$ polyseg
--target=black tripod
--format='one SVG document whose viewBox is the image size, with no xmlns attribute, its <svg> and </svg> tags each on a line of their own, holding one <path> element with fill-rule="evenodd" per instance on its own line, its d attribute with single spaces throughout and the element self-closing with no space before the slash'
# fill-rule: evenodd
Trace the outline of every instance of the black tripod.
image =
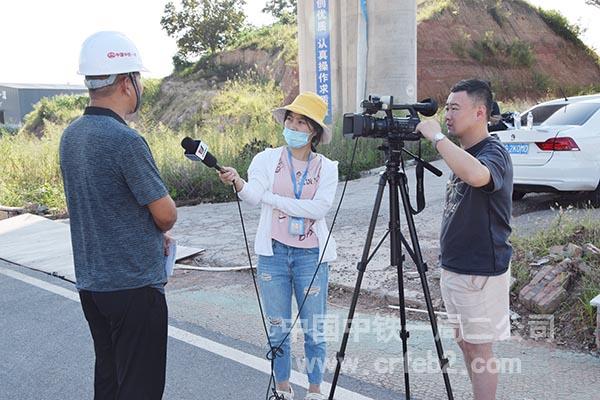
<svg viewBox="0 0 600 400">
<path fill-rule="evenodd" d="M 422 200 L 422 177 L 423 167 L 441 177 L 441 171 L 404 149 L 404 142 L 390 139 L 382 147 L 386 155 L 386 170 L 381 175 L 361 260 L 357 265 L 358 275 L 346 324 L 340 349 L 337 355 L 337 364 L 328 400 L 333 400 L 349 336 L 364 273 L 368 264 L 388 235 L 390 235 L 391 265 L 397 267 L 401 329 L 400 334 L 402 345 L 405 389 L 406 399 L 410 400 L 409 371 L 407 352 L 407 341 L 410 333 L 406 330 L 406 316 L 404 296 L 402 264 L 405 259 L 401 249 L 403 244 L 416 265 L 420 277 L 440 366 L 442 372 L 448 399 L 453 399 L 449 378 L 447 372 L 448 360 L 444 355 L 430 294 L 425 274 L 427 266 L 423 261 L 413 218 L 413 213 L 408 194 L 408 184 L 406 174 L 399 169 L 402 164 L 402 152 L 409 154 L 417 160 L 418 176 L 417 186 Z M 385 235 L 378 244 L 372 254 L 369 254 L 379 211 L 386 183 L 389 187 L 389 199 L 390 213 L 389 228 Z M 402 202 L 409 231 L 412 248 L 400 231 L 399 210 L 399 192 Z"/>
</svg>

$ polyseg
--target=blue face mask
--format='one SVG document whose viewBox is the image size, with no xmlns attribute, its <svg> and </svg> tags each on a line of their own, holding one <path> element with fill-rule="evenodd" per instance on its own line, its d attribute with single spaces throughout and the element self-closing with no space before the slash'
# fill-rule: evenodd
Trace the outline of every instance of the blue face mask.
<svg viewBox="0 0 600 400">
<path fill-rule="evenodd" d="M 286 142 L 290 148 L 300 148 L 304 146 L 308 143 L 309 139 L 309 134 L 302 132 L 292 130 L 288 128 L 284 128 L 283 133 Z"/>
</svg>

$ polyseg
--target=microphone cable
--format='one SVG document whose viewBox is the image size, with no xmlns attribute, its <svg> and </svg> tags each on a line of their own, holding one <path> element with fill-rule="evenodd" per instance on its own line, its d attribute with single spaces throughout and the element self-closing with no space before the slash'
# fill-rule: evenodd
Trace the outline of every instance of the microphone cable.
<svg viewBox="0 0 600 400">
<path fill-rule="evenodd" d="M 254 287 L 259 308 L 264 331 L 266 335 L 270 350 L 267 354 L 266 357 L 271 363 L 269 384 L 268 385 L 267 392 L 265 398 L 268 400 L 285 400 L 277 394 L 276 390 L 274 372 L 274 360 L 278 353 L 273 352 L 273 346 L 271 342 L 265 318 L 256 277 L 255 269 L 253 265 L 250 252 L 245 224 L 241 207 L 241 202 L 234 182 L 233 186 L 236 196 L 236 201 L 242 229 L 243 233 L 244 241 Z M 273 395 L 269 396 L 269 391 L 273 391 Z"/>
<path fill-rule="evenodd" d="M 256 278 L 256 271 L 252 263 L 251 257 L 243 215 L 241 208 L 241 201 L 237 190 L 234 183 L 233 185 L 236 196 L 236 200 L 248 259 L 262 322 L 270 349 L 265 358 L 271 362 L 270 377 L 265 400 L 284 400 L 282 396 L 278 395 L 277 392 L 274 374 L 274 361 L 276 357 L 280 357 L 283 353 L 282 346 L 288 338 L 298 321 L 301 311 L 305 304 L 320 267 L 336 223 L 337 218 L 344 198 L 348 183 L 352 174 L 355 156 L 359 139 L 357 138 L 355 141 L 348 170 L 341 195 L 336 209 L 322 253 L 310 283 L 308 287 L 305 291 L 304 297 L 299 307 L 293 322 L 280 344 L 274 348 L 271 342 L 262 304 L 260 296 L 260 292 Z M 272 395 L 268 396 L 271 391 Z"/>
</svg>

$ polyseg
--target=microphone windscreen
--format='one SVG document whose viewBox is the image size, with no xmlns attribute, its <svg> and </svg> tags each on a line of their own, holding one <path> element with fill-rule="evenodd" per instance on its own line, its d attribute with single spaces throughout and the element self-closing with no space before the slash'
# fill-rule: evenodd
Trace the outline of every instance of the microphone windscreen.
<svg viewBox="0 0 600 400">
<path fill-rule="evenodd" d="M 195 153 L 197 149 L 197 145 L 195 140 L 194 140 L 189 137 L 185 137 L 181 142 L 181 146 L 187 151 L 191 153 Z"/>
</svg>

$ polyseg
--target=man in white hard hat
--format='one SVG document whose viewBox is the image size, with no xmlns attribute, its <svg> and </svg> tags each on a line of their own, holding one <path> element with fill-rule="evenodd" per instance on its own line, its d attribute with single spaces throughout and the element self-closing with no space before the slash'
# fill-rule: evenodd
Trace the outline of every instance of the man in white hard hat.
<svg viewBox="0 0 600 400">
<path fill-rule="evenodd" d="M 60 143 L 60 162 L 69 214 L 76 279 L 83 311 L 90 328 L 96 354 L 94 388 L 94 400 L 112 399 L 162 399 L 165 380 L 167 329 L 167 308 L 164 295 L 166 281 L 165 256 L 170 239 L 166 233 L 176 222 L 176 208 L 163 183 L 147 143 L 135 130 L 128 127 L 125 118 L 139 109 L 142 90 L 140 72 L 145 70 L 136 46 L 123 34 L 116 32 L 97 32 L 84 42 L 80 53 L 79 73 L 85 76 L 85 83 L 89 90 L 90 102 L 83 115 L 65 129 Z"/>
</svg>

